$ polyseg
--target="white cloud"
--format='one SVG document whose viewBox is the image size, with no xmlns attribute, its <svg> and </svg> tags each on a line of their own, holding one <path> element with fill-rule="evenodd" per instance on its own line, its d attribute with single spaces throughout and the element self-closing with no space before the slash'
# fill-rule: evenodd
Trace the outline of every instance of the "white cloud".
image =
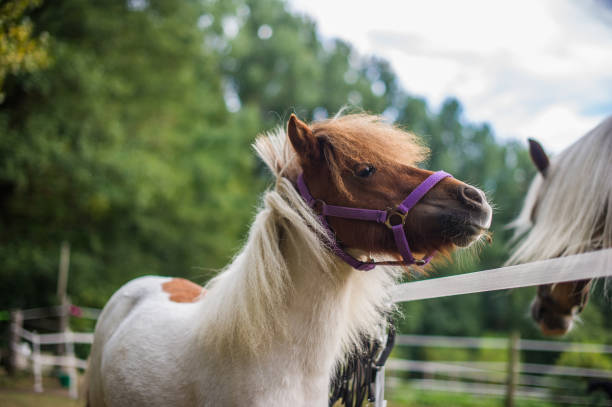
<svg viewBox="0 0 612 407">
<path fill-rule="evenodd" d="M 407 91 L 426 97 L 435 107 L 448 96 L 456 96 L 463 104 L 469 121 L 490 121 L 499 137 L 524 139 L 528 137 L 537 137 L 551 150 L 558 151 L 571 143 L 612 112 L 612 12 L 593 2 L 576 2 L 569 0 L 516 1 L 503 3 L 484 0 L 444 1 L 405 1 L 379 0 L 375 3 L 343 0 L 292 0 L 291 8 L 312 16 L 324 37 L 338 37 L 353 43 L 361 53 L 379 55 L 389 60 Z"/>
<path fill-rule="evenodd" d="M 553 151 L 559 151 L 573 142 L 588 129 L 594 127 L 591 118 L 580 116 L 566 106 L 560 104 L 558 105 L 552 105 L 539 112 L 537 116 L 528 121 L 524 126 L 514 126 L 510 123 L 506 123 L 504 127 L 510 128 L 514 127 L 516 133 L 521 133 L 527 136 L 531 135 L 539 140 L 545 140 L 547 148 Z M 554 122 L 554 126 L 550 125 Z"/>
</svg>

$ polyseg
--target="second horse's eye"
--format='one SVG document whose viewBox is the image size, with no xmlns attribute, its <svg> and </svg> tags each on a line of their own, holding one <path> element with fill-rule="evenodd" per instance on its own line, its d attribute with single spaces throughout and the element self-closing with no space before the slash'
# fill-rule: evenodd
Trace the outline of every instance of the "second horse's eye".
<svg viewBox="0 0 612 407">
<path fill-rule="evenodd" d="M 362 178 L 366 178 L 369 177 L 375 173 L 376 169 L 373 165 L 367 164 L 361 164 L 357 166 L 355 171 L 355 175 Z"/>
</svg>

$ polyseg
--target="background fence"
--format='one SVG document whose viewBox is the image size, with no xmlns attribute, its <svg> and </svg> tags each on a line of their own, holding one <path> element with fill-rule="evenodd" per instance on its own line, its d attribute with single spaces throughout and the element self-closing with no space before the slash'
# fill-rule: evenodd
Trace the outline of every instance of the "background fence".
<svg viewBox="0 0 612 407">
<path fill-rule="evenodd" d="M 389 359 L 387 367 L 397 380 L 401 373 L 420 376 L 411 378 L 411 386 L 419 388 L 487 395 L 506 396 L 506 405 L 511 406 L 515 398 L 546 399 L 564 403 L 579 404 L 589 402 L 582 394 L 569 394 L 559 380 L 550 378 L 588 378 L 591 382 L 612 394 L 612 370 L 597 369 L 530 363 L 521 363 L 521 353 L 526 352 L 572 352 L 604 354 L 612 354 L 612 346 L 600 344 L 534 340 L 521 340 L 515 332 L 510 339 L 494 338 L 400 335 L 396 341 L 398 347 L 436 347 L 472 349 L 496 349 L 504 352 L 505 361 L 443 361 L 400 359 Z M 408 283 L 395 287 L 393 297 L 396 302 L 480 292 L 579 279 L 608 276 L 612 271 L 612 248 L 585 254 L 472 273 Z M 73 333 L 67 328 L 69 316 L 98 319 L 100 310 L 74 306 L 66 301 L 60 306 L 11 312 L 11 365 L 16 366 L 17 357 L 26 356 L 34 373 L 34 391 L 42 391 L 42 365 L 58 365 L 67 369 L 70 379 L 70 396 L 77 397 L 77 368 L 87 369 L 86 360 L 75 357 L 74 344 L 92 344 L 93 333 Z M 59 318 L 60 333 L 41 334 L 23 329 L 24 319 Z M 57 356 L 41 354 L 42 345 L 57 345 Z M 384 402 L 383 391 L 383 371 L 377 381 L 378 393 L 377 403 Z M 22 341 L 30 342 L 32 352 L 23 352 Z"/>
<path fill-rule="evenodd" d="M 524 340 L 514 334 L 509 338 L 463 337 L 413 335 L 399 335 L 396 339 L 396 347 L 420 348 L 425 347 L 463 349 L 496 349 L 501 351 L 506 361 L 431 361 L 393 358 L 388 361 L 386 366 L 388 374 L 387 383 L 390 388 L 401 383 L 409 383 L 412 388 L 447 392 L 468 393 L 476 395 L 506 397 L 506 405 L 512 405 L 515 398 L 528 399 L 539 399 L 575 405 L 586 405 L 591 401 L 583 394 L 567 394 L 571 386 L 563 386 L 570 380 L 585 378 L 591 381 L 595 390 L 598 384 L 603 388 L 607 383 L 612 384 L 612 370 L 606 370 L 520 362 L 523 352 L 563 352 L 612 354 L 612 346 L 592 343 L 576 343 L 542 340 Z"/>
<path fill-rule="evenodd" d="M 34 380 L 34 392 L 43 392 L 42 375 L 43 366 L 59 366 L 67 370 L 69 381 L 69 394 L 71 398 L 78 398 L 78 378 L 77 369 L 87 370 L 87 360 L 78 358 L 75 354 L 74 344 L 93 344 L 93 333 L 72 332 L 68 327 L 69 324 L 62 324 L 66 327 L 63 332 L 42 334 L 24 329 L 23 325 L 25 320 L 38 319 L 53 317 L 64 319 L 73 316 L 95 319 L 99 316 L 100 310 L 80 307 L 72 305 L 54 307 L 23 310 L 15 310 L 11 312 L 11 321 L 9 347 L 10 351 L 9 362 L 10 370 L 15 370 L 19 364 L 19 359 L 25 359 L 33 372 Z M 41 353 L 41 346 L 57 345 L 56 355 Z M 24 340 L 30 347 L 23 347 Z"/>
</svg>

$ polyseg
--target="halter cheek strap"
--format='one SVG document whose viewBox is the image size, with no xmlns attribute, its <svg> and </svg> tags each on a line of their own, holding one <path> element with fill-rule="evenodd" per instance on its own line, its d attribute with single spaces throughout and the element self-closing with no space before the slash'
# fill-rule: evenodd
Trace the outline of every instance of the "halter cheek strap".
<svg viewBox="0 0 612 407">
<path fill-rule="evenodd" d="M 373 269 L 377 265 L 395 265 L 399 264 L 406 265 L 425 265 L 430 261 L 434 253 L 422 259 L 414 259 L 405 235 L 404 227 L 408 213 L 423 197 L 428 191 L 445 178 L 453 176 L 443 171 L 439 171 L 432 174 L 408 195 L 395 209 L 387 211 L 328 205 L 323 201 L 312 197 L 302 174 L 298 175 L 297 184 L 298 190 L 307 204 L 318 212 L 319 219 L 325 228 L 330 238 L 331 249 L 337 256 L 356 269 L 366 271 Z M 376 262 L 372 260 L 364 262 L 358 260 L 344 251 L 338 243 L 330 226 L 327 221 L 327 216 L 349 219 L 371 221 L 384 224 L 392 231 L 397 248 L 402 257 L 402 261 L 388 261 Z"/>
</svg>

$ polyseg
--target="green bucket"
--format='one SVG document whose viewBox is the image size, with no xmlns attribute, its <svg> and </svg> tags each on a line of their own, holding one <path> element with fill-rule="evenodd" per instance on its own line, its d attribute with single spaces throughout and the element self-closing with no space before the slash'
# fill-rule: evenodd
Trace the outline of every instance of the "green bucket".
<svg viewBox="0 0 612 407">
<path fill-rule="evenodd" d="M 64 388 L 69 388 L 70 386 L 70 377 L 67 373 L 63 372 L 61 372 L 58 377 L 61 385 Z"/>
</svg>

